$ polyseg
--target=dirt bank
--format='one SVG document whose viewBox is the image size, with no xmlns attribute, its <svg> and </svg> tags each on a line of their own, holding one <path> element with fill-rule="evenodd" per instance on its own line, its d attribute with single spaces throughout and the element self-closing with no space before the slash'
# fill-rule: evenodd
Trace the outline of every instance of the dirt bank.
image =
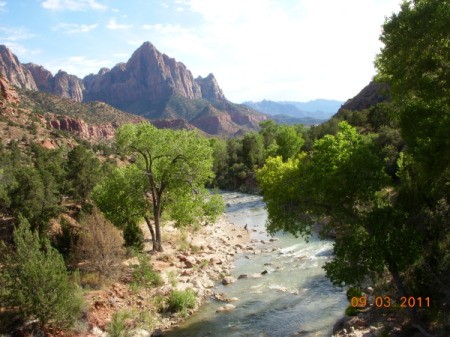
<svg viewBox="0 0 450 337">
<path fill-rule="evenodd" d="M 170 225 L 163 226 L 163 244 L 164 252 L 154 254 L 150 254 L 151 246 L 147 244 L 145 249 L 150 256 L 154 270 L 160 273 L 164 284 L 158 287 L 147 289 L 143 288 L 139 289 L 133 288 L 130 282 L 130 272 L 132 265 L 137 263 L 137 257 L 124 261 L 124 271 L 120 282 L 116 282 L 101 290 L 91 292 L 87 294 L 87 326 L 79 327 L 76 335 L 91 336 L 106 336 L 106 331 L 114 312 L 129 312 L 130 319 L 124 321 L 130 329 L 135 330 L 131 335 L 138 336 L 149 336 L 153 332 L 155 336 L 166 330 L 175 326 L 187 318 L 179 314 L 171 315 L 158 312 L 158 306 L 174 289 L 179 290 L 191 289 L 197 294 L 196 307 L 188 312 L 188 316 L 195 312 L 208 296 L 214 295 L 213 288 L 216 282 L 229 275 L 233 267 L 234 255 L 246 249 L 249 238 L 249 234 L 245 229 L 228 222 L 223 215 L 216 223 L 181 231 Z M 143 320 L 147 324 L 139 324 Z M 149 233 L 143 232 L 148 237 Z"/>
</svg>

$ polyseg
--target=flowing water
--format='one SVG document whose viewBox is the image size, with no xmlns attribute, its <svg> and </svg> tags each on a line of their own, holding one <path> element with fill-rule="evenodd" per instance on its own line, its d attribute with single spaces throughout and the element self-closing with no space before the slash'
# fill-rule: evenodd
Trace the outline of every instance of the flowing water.
<svg viewBox="0 0 450 337">
<path fill-rule="evenodd" d="M 179 328 L 167 335 L 173 337 L 187 336 L 194 337 L 234 336 L 269 337 L 300 336 L 331 336 L 334 323 L 341 317 L 348 303 L 343 289 L 332 285 L 325 276 L 324 270 L 321 268 L 325 262 L 332 258 L 332 241 L 323 241 L 313 236 L 308 243 L 301 239 L 288 234 L 278 233 L 275 237 L 277 241 L 257 245 L 256 248 L 263 251 L 259 254 L 246 253 L 236 256 L 235 267 L 232 271 L 232 276 L 258 274 L 267 271 L 261 278 L 243 278 L 230 285 L 225 286 L 218 284 L 213 291 L 224 293 L 228 298 L 235 297 L 240 299 L 234 303 L 236 309 L 229 312 L 216 313 L 217 308 L 225 304 L 211 299 L 204 304 L 199 311 L 191 317 Z M 266 211 L 261 197 L 237 193 L 224 193 L 223 196 L 227 205 L 227 216 L 230 222 L 242 227 L 247 224 L 251 239 L 268 241 L 270 237 L 265 232 Z"/>
</svg>

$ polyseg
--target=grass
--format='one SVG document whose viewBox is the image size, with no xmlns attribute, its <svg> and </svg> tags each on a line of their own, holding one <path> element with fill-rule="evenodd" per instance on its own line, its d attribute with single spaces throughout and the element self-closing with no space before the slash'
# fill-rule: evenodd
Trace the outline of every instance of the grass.
<svg viewBox="0 0 450 337">
<path fill-rule="evenodd" d="M 167 308 L 169 312 L 176 313 L 180 312 L 185 313 L 189 309 L 194 308 L 196 301 L 196 294 L 190 289 L 182 291 L 173 290 L 169 296 L 167 300 Z"/>
<path fill-rule="evenodd" d="M 136 288 L 143 287 L 149 288 L 153 286 L 159 286 L 163 284 L 163 281 L 161 277 L 158 273 L 154 271 L 149 259 L 149 258 L 144 255 L 140 254 L 138 257 L 139 264 L 134 266 L 132 288 Z"/>
</svg>

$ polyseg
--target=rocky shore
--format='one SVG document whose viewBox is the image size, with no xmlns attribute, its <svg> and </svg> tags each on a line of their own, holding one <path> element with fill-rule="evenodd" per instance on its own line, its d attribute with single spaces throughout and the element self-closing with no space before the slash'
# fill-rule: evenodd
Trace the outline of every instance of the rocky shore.
<svg viewBox="0 0 450 337">
<path fill-rule="evenodd" d="M 196 230 L 181 231 L 169 225 L 163 227 L 163 242 L 164 252 L 151 255 L 152 268 L 162 276 L 163 285 L 150 289 L 131 289 L 126 274 L 120 282 L 116 282 L 105 288 L 88 294 L 87 326 L 78 329 L 77 335 L 90 336 L 108 336 L 106 331 L 114 313 L 119 311 L 134 313 L 135 318 L 145 312 L 151 319 L 152 332 L 141 328 L 132 329 L 132 336 L 162 336 L 165 331 L 177 326 L 186 319 L 186 315 L 161 313 L 157 310 L 158 302 L 164 299 L 174 290 L 181 290 L 192 289 L 196 295 L 196 306 L 188 311 L 187 315 L 193 314 L 208 297 L 212 296 L 222 302 L 230 302 L 236 299 L 221 298 L 221 294 L 215 294 L 213 290 L 216 282 L 230 283 L 236 281 L 229 276 L 233 265 L 235 254 L 254 248 L 246 246 L 249 242 L 249 235 L 247 230 L 231 223 L 223 216 L 216 223 L 204 225 Z M 125 269 L 137 263 L 137 258 L 133 258 L 123 262 Z M 223 311 L 233 310 L 233 305 L 229 303 L 224 303 Z M 128 324 L 133 328 L 134 321 L 130 318 Z M 147 253 L 150 254 L 151 246 L 146 246 Z"/>
</svg>

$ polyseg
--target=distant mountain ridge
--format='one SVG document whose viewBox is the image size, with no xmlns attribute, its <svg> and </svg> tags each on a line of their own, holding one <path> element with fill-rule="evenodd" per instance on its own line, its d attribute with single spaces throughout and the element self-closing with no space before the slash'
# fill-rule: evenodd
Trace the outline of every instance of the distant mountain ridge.
<svg viewBox="0 0 450 337">
<path fill-rule="evenodd" d="M 244 102 L 243 104 L 263 113 L 273 116 L 276 121 L 278 119 L 283 120 L 290 120 L 290 123 L 318 124 L 327 120 L 336 113 L 344 102 L 335 100 L 317 99 L 306 102 L 284 101 L 275 101 L 265 100 L 258 102 Z M 291 117 L 289 119 L 285 117 Z"/>
<path fill-rule="evenodd" d="M 176 125 L 180 127 L 184 125 L 188 128 L 194 126 L 209 134 L 224 136 L 229 136 L 243 131 L 259 129 L 259 123 L 268 117 L 248 107 L 228 101 L 213 74 L 204 77 L 194 77 L 184 64 L 160 52 L 149 42 L 145 42 L 132 55 L 126 63 L 120 63 L 111 69 L 103 68 L 96 74 L 91 74 L 82 79 L 61 70 L 55 75 L 43 67 L 32 63 L 21 64 L 18 59 L 7 47 L 0 45 L 0 75 L 4 76 L 11 84 L 22 89 L 37 90 L 80 102 L 102 101 L 120 110 L 142 116 L 151 120 L 159 120 L 161 125 Z M 161 120 L 177 120 L 179 121 L 161 123 Z"/>
</svg>

